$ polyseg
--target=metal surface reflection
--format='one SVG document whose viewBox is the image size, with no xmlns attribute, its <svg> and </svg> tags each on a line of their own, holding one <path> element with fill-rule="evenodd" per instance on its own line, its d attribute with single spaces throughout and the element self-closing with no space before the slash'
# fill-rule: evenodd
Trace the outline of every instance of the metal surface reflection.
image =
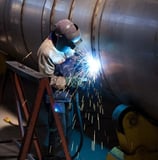
<svg viewBox="0 0 158 160">
<path fill-rule="evenodd" d="M 129 103 L 134 104 L 139 107 L 154 119 L 158 120 L 158 99 L 156 98 L 158 95 L 158 45 L 158 0 L 139 0 L 135 1 L 131 0 L 72 0 L 65 1 L 53 0 L 24 0 L 0 0 L 0 16 L 2 17 L 0 20 L 0 49 L 16 57 L 23 57 L 32 51 L 32 57 L 36 62 L 36 52 L 42 40 L 48 35 L 49 31 L 53 28 L 53 24 L 61 18 L 68 18 L 74 21 L 80 28 L 82 32 L 82 35 L 86 49 L 99 58 L 101 62 L 103 75 L 107 80 L 114 93 L 125 103 Z"/>
</svg>

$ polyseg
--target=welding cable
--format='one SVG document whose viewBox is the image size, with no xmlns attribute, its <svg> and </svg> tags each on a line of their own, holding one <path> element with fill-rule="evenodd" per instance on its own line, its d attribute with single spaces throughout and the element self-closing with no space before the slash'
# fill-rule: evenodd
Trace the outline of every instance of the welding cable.
<svg viewBox="0 0 158 160">
<path fill-rule="evenodd" d="M 75 96 L 76 102 L 76 106 L 77 114 L 79 122 L 80 128 L 79 130 L 80 134 L 80 142 L 78 148 L 76 152 L 73 156 L 71 156 L 73 160 L 77 155 L 78 155 L 83 145 L 83 136 L 84 138 L 83 124 L 82 119 L 79 106 L 79 96 L 78 91 Z"/>
</svg>

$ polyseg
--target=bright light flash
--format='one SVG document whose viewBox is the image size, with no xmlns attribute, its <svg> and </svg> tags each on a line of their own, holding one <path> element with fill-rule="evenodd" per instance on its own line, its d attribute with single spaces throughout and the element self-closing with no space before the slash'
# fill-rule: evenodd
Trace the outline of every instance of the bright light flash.
<svg viewBox="0 0 158 160">
<path fill-rule="evenodd" d="M 89 75 L 95 78 L 96 78 L 96 77 L 99 72 L 101 67 L 100 62 L 98 59 L 93 59 L 95 58 L 91 56 L 87 58 L 87 62 Z"/>
</svg>

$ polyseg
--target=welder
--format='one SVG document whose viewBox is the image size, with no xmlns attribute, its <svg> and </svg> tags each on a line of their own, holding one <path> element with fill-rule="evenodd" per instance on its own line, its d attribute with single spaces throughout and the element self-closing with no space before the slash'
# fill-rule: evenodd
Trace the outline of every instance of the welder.
<svg viewBox="0 0 158 160">
<path fill-rule="evenodd" d="M 81 34 L 80 30 L 77 25 L 68 19 L 62 19 L 56 23 L 54 28 L 50 33 L 46 39 L 44 40 L 39 48 L 37 53 L 38 59 L 39 71 L 45 74 L 49 77 L 50 77 L 50 84 L 53 88 L 53 92 L 52 94 L 56 102 L 55 105 L 56 112 L 65 113 L 65 104 L 61 104 L 59 100 L 63 100 L 62 102 L 70 101 L 68 100 L 71 99 L 72 94 L 71 90 L 73 90 L 80 86 L 82 83 L 82 77 L 79 77 L 77 73 L 77 65 L 79 56 L 77 52 L 76 51 L 76 47 L 79 42 L 81 42 Z M 62 117 L 62 121 L 64 127 L 65 123 L 65 117 Z M 69 90 L 69 92 L 67 92 L 67 87 Z M 64 130 L 65 134 L 66 134 L 65 128 Z"/>
<path fill-rule="evenodd" d="M 76 24 L 67 19 L 63 19 L 56 23 L 54 29 L 44 41 L 41 45 L 37 53 L 38 57 L 39 70 L 50 77 L 50 85 L 58 89 L 65 89 L 68 80 L 72 73 L 73 67 L 70 67 L 70 63 L 66 62 L 71 60 L 72 59 L 75 60 L 74 55 L 75 57 L 75 49 L 76 45 L 81 39 L 81 35 L 80 30 Z M 69 68 L 65 66 L 69 64 Z M 58 73 L 61 72 L 63 73 Z M 72 60 L 71 61 L 72 64 Z"/>
</svg>

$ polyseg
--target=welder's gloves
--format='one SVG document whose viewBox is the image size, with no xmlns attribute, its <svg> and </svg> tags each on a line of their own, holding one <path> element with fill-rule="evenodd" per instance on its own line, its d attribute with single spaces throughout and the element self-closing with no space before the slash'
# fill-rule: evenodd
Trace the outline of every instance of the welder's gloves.
<svg viewBox="0 0 158 160">
<path fill-rule="evenodd" d="M 74 88 L 81 87 L 83 87 L 85 81 L 86 81 L 85 79 L 74 76 L 75 77 L 68 77 L 56 76 L 52 76 L 51 78 L 50 85 L 57 89 L 65 89 L 66 86 Z"/>
<path fill-rule="evenodd" d="M 61 76 L 52 76 L 50 81 L 50 85 L 57 89 L 65 89 L 65 87 L 67 83 L 66 82 L 66 78 Z"/>
</svg>

